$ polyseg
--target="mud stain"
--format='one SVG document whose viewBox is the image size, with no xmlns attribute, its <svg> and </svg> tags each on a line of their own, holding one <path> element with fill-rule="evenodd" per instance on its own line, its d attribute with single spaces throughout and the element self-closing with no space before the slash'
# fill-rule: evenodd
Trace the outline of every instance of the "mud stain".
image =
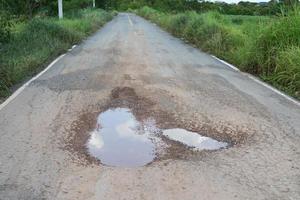
<svg viewBox="0 0 300 200">
<path fill-rule="evenodd" d="M 236 144 L 242 144 L 248 134 L 238 130 L 230 130 L 223 128 L 206 125 L 201 126 L 195 121 L 187 123 L 173 113 L 166 112 L 154 102 L 146 98 L 137 95 L 134 89 L 129 87 L 117 87 L 111 91 L 110 97 L 106 104 L 102 105 L 92 106 L 89 110 L 85 111 L 73 122 L 68 130 L 68 136 L 65 141 L 65 149 L 82 161 L 81 164 L 89 164 L 93 163 L 114 166 L 128 166 L 126 167 L 148 165 L 156 161 L 168 159 L 191 159 L 209 151 L 228 148 Z M 185 137 L 178 137 L 175 130 L 181 130 L 181 134 Z"/>
</svg>

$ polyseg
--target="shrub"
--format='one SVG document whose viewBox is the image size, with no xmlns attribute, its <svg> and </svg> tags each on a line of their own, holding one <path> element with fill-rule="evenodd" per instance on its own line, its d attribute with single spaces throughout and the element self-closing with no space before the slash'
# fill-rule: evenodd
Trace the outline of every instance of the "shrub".
<svg viewBox="0 0 300 200">
<path fill-rule="evenodd" d="M 190 15 L 190 19 L 186 25 L 183 35 L 186 38 L 191 42 L 197 44 L 199 39 L 199 37 L 201 34 L 202 28 L 205 22 L 204 18 L 196 13 L 195 12 L 191 12 Z"/>
<path fill-rule="evenodd" d="M 145 6 L 143 7 L 137 11 L 138 14 L 148 19 L 154 19 L 156 14 L 157 15 L 158 15 L 158 11 L 155 10 L 149 7 Z"/>
<path fill-rule="evenodd" d="M 276 58 L 276 67 L 273 73 L 268 80 L 279 87 L 280 88 L 286 91 L 293 96 L 300 97 L 300 47 L 298 46 L 293 46 L 279 52 Z"/>
<path fill-rule="evenodd" d="M 174 15 L 171 19 L 169 23 L 169 28 L 172 33 L 176 35 L 180 35 L 183 31 L 187 25 L 187 24 L 189 20 L 189 16 L 184 13 L 182 14 Z"/>
<path fill-rule="evenodd" d="M 0 10 L 0 44 L 3 43 L 8 42 L 8 41 L 10 37 L 11 28 L 12 24 L 10 21 L 8 13 L 4 12 Z"/>
<path fill-rule="evenodd" d="M 222 58 L 228 58 L 236 48 L 238 48 L 243 45 L 243 35 L 237 30 L 217 24 L 213 24 L 209 26 L 208 26 L 203 29 L 205 36 L 206 42 L 204 42 L 203 47 L 206 50 L 213 53 Z"/>
<path fill-rule="evenodd" d="M 274 21 L 261 32 L 256 41 L 253 52 L 254 53 L 253 57 L 256 58 L 256 64 L 258 68 L 258 73 L 265 75 L 270 75 L 274 72 L 276 65 L 276 58 L 279 52 L 294 45 L 300 46 L 300 13 L 293 13 L 289 15 L 281 17 L 278 20 Z"/>
</svg>

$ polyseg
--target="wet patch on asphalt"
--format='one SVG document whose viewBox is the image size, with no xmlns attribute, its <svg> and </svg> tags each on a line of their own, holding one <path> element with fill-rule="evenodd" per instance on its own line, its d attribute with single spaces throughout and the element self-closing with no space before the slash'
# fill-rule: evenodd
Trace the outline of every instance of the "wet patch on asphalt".
<svg viewBox="0 0 300 200">
<path fill-rule="evenodd" d="M 73 122 L 69 130 L 69 134 L 65 142 L 67 150 L 87 163 L 93 163 L 114 166 L 120 166 L 131 167 L 148 165 L 156 161 L 168 159 L 189 159 L 196 155 L 213 150 L 223 149 L 242 142 L 247 135 L 242 133 L 232 135 L 232 131 L 219 131 L 215 128 L 207 126 L 198 126 L 196 122 L 185 123 L 184 121 L 177 118 L 171 113 L 166 112 L 159 108 L 156 103 L 146 98 L 137 95 L 133 88 L 125 87 L 118 87 L 111 91 L 110 98 L 104 106 L 99 106 L 91 112 L 83 112 L 76 121 Z M 238 134 L 238 138 L 233 136 Z"/>
</svg>

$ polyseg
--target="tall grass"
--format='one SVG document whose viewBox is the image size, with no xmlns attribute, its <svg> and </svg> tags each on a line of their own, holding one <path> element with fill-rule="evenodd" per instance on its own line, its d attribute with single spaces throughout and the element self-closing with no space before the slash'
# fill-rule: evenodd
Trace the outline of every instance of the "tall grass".
<svg viewBox="0 0 300 200">
<path fill-rule="evenodd" d="M 193 12 L 188 12 L 173 14 L 163 13 L 148 7 L 144 7 L 136 11 L 138 14 L 158 24 L 176 36 L 184 38 L 204 50 L 230 62 L 236 65 L 243 70 L 257 75 L 269 83 L 295 97 L 300 99 L 300 14 L 299 9 L 289 12 L 277 17 L 247 16 L 237 16 L 223 15 L 217 12 L 209 12 L 200 14 Z"/>
<path fill-rule="evenodd" d="M 113 14 L 103 10 L 86 9 L 78 11 L 75 15 L 68 16 L 63 20 L 58 20 L 54 18 L 43 17 L 45 18 L 37 17 L 25 23 L 16 24 L 12 32 L 10 40 L 2 45 L 0 49 L 0 98 L 9 95 L 11 91 L 10 88 L 16 84 L 38 72 L 44 65 L 46 63 L 59 54 L 67 50 L 73 44 L 80 41 L 89 34 L 96 30 L 112 18 Z"/>
</svg>

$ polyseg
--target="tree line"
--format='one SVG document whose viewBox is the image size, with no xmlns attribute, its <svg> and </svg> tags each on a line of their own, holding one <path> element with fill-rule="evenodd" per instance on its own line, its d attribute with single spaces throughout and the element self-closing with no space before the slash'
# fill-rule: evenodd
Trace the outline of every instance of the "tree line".
<svg viewBox="0 0 300 200">
<path fill-rule="evenodd" d="M 275 15 L 281 13 L 281 9 L 284 7 L 290 7 L 295 5 L 299 3 L 299 0 L 271 0 L 268 2 L 263 2 L 256 3 L 244 1 L 243 0 L 236 4 L 230 4 L 220 1 L 213 2 L 202 0 L 98 0 L 102 7 L 108 9 L 124 10 L 131 9 L 135 9 L 139 8 L 143 6 L 148 6 L 160 11 L 167 12 L 179 12 L 188 11 L 192 10 L 198 12 L 204 12 L 208 11 L 213 10 L 217 11 L 223 14 L 238 15 Z"/>
<path fill-rule="evenodd" d="M 30 18 L 35 14 L 38 13 L 51 16 L 52 15 L 56 15 L 57 13 L 58 0 L 21 0 L 23 1 L 18 0 L 0 0 L 1 2 L 0 12 L 5 12 L 15 16 L 22 16 Z M 84 8 L 90 6 L 92 6 L 92 0 L 63 0 L 64 5 L 64 9 L 67 10 L 77 9 Z"/>
<path fill-rule="evenodd" d="M 241 15 L 274 15 L 280 12 L 281 7 L 293 5 L 299 2 L 299 0 L 272 0 L 268 2 L 253 3 L 244 1 L 242 1 L 236 4 L 230 4 L 220 1 L 212 2 L 201 0 L 96 0 L 96 6 L 105 9 L 119 10 L 136 9 L 145 6 L 149 6 L 161 11 L 168 12 L 180 12 L 189 10 L 193 10 L 197 12 L 204 12 L 210 10 L 215 10 L 224 14 Z M 15 16 L 22 16 L 30 18 L 35 14 L 38 13 L 46 15 L 57 15 L 57 0 L 0 0 L 1 4 L 0 11 L 2 13 L 8 13 Z M 92 6 L 92 0 L 63 0 L 65 11 L 83 8 L 90 6 Z"/>
</svg>

